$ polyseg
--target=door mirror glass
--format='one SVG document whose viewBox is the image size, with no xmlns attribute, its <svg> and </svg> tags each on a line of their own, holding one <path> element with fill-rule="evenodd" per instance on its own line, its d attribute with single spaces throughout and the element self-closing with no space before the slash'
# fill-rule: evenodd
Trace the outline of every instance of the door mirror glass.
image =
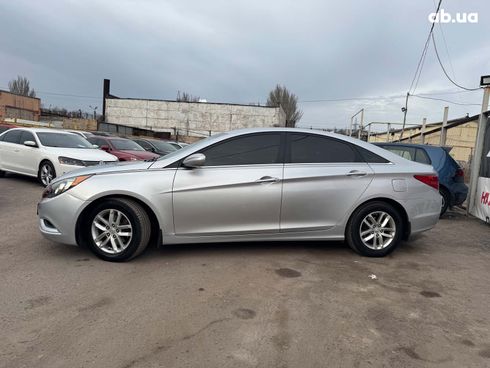
<svg viewBox="0 0 490 368">
<path fill-rule="evenodd" d="M 29 140 L 26 141 L 25 140 L 23 144 L 26 146 L 31 147 L 37 147 L 37 146 L 36 142 Z"/>
<path fill-rule="evenodd" d="M 196 153 L 189 156 L 185 159 L 184 158 L 183 165 L 186 167 L 191 168 L 195 168 L 203 166 L 205 163 L 206 157 L 204 154 L 200 153 Z"/>
</svg>

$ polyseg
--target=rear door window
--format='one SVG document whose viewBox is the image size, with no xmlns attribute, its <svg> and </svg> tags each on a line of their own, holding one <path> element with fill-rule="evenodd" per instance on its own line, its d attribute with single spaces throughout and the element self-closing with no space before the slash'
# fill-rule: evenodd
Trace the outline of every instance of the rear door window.
<svg viewBox="0 0 490 368">
<path fill-rule="evenodd" d="M 388 146 L 380 146 L 383 148 L 408 160 L 412 161 L 416 161 L 416 149 L 412 147 L 408 147 Z"/>
<path fill-rule="evenodd" d="M 336 163 L 359 162 L 364 162 L 352 145 L 346 142 L 329 137 L 305 133 L 288 133 L 289 163 Z"/>
<path fill-rule="evenodd" d="M 421 163 L 430 165 L 431 163 L 430 159 L 424 149 L 418 148 L 416 151 L 415 161 Z"/>
</svg>

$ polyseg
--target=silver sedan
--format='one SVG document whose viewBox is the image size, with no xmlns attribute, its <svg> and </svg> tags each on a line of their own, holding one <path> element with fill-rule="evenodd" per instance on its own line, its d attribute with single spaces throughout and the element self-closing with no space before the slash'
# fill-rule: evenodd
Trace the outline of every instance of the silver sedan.
<svg viewBox="0 0 490 368">
<path fill-rule="evenodd" d="M 110 261 L 125 261 L 137 256 L 151 243 L 163 244 L 283 240 L 345 240 L 352 249 L 365 256 L 385 256 L 396 248 L 402 240 L 433 227 L 439 219 L 441 200 L 438 190 L 438 177 L 431 166 L 409 161 L 373 145 L 341 135 L 297 129 L 271 128 L 239 130 L 213 136 L 154 161 L 93 167 L 72 172 L 53 181 L 46 189 L 38 206 L 39 228 L 45 237 L 61 243 L 86 246 L 100 258 Z"/>
</svg>

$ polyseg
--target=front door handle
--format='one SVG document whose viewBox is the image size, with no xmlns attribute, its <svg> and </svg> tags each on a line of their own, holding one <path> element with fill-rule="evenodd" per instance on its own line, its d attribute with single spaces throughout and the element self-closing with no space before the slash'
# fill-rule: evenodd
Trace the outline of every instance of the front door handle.
<svg viewBox="0 0 490 368">
<path fill-rule="evenodd" d="M 362 177 L 367 175 L 367 173 L 363 171 L 356 170 L 352 170 L 346 174 L 346 176 L 357 177 Z"/>
<path fill-rule="evenodd" d="M 280 179 L 275 177 L 268 176 L 264 176 L 254 182 L 257 183 L 275 183 L 280 181 Z"/>
</svg>

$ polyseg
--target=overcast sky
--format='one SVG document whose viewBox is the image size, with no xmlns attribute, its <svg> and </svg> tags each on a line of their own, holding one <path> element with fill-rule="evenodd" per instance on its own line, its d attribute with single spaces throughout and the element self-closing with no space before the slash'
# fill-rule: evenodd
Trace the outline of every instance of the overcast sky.
<svg viewBox="0 0 490 368">
<path fill-rule="evenodd" d="M 192 93 L 213 102 L 264 103 L 268 93 L 277 83 L 285 85 L 303 101 L 367 97 L 371 99 L 328 102 L 300 102 L 304 113 L 300 126 L 327 128 L 347 126 L 351 116 L 361 108 L 365 108 L 365 121 L 401 121 L 404 98 L 392 98 L 406 94 L 430 28 L 428 16 L 436 8 L 433 0 L 398 1 L 392 0 L 307 1 L 225 0 L 220 1 L 106 0 L 54 1 L 0 0 L 0 89 L 7 89 L 8 81 L 19 75 L 27 76 L 45 107 L 54 106 L 90 111 L 89 106 L 101 105 L 103 77 L 111 79 L 112 93 L 122 97 L 174 99 L 178 90 Z M 486 0 L 443 0 L 442 7 L 447 14 L 478 12 L 478 23 L 453 23 L 436 25 L 435 34 L 441 58 L 449 73 L 458 83 L 468 87 L 477 87 L 480 75 L 490 74 L 490 2 Z M 459 90 L 443 76 L 431 45 L 428 53 L 416 93 L 451 93 L 431 96 L 461 103 L 481 104 L 482 92 L 452 93 Z M 412 97 L 409 103 L 408 123 L 420 123 L 424 116 L 433 122 L 442 120 L 443 106 L 450 105 L 449 118 L 479 113 L 479 106 L 456 105 Z"/>
</svg>

